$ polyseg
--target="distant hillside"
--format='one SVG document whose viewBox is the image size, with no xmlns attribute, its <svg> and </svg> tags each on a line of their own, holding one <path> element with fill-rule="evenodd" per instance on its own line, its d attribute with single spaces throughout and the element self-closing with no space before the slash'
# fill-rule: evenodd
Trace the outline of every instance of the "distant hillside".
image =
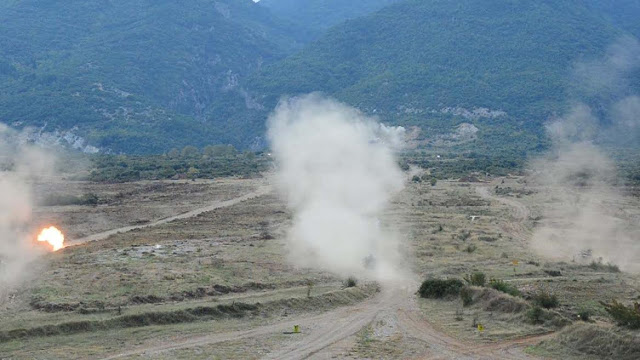
<svg viewBox="0 0 640 360">
<path fill-rule="evenodd" d="M 294 0 L 262 0 L 258 3 L 271 10 L 274 14 L 278 16 L 313 29 L 325 30 L 337 24 L 349 19 L 353 19 L 371 13 L 400 0 Z"/>
<path fill-rule="evenodd" d="M 421 126 L 425 135 L 454 136 L 460 124 L 471 123 L 479 130 L 476 135 L 482 140 L 475 145 L 490 150 L 507 143 L 525 152 L 540 145 L 541 123 L 553 114 L 563 111 L 567 97 L 570 69 L 576 61 L 601 56 L 606 47 L 625 32 L 609 19 L 581 1 L 566 0 L 526 1 L 500 0 L 484 1 L 408 0 L 390 6 L 372 15 L 341 24 L 329 30 L 327 34 L 300 52 L 265 68 L 245 85 L 266 109 L 270 109 L 282 94 L 292 95 L 314 91 L 322 91 L 392 123 Z M 243 116 L 260 124 L 265 116 L 258 111 L 247 111 Z"/>
<path fill-rule="evenodd" d="M 191 143 L 202 144 L 233 141 L 216 122 L 217 118 L 209 115 L 209 104 L 222 93 L 232 93 L 245 100 L 248 107 L 256 106 L 238 85 L 244 76 L 297 50 L 309 36 L 304 30 L 280 20 L 250 0 L 214 0 L 164 1 L 138 0 L 119 1 L 75 0 L 25 0 L 3 2 L 0 6 L 0 121 L 19 127 L 34 126 L 40 129 L 32 135 L 39 141 L 73 141 L 81 149 L 87 144 L 116 151 L 139 152 L 154 152 Z"/>
</svg>

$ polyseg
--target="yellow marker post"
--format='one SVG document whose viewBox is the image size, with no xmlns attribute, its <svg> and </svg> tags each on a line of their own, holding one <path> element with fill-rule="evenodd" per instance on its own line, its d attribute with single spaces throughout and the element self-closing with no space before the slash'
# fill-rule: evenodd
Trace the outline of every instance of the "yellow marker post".
<svg viewBox="0 0 640 360">
<path fill-rule="evenodd" d="M 483 332 L 485 328 L 484 327 L 482 324 L 478 324 L 477 327 L 478 331 Z"/>
<path fill-rule="evenodd" d="M 517 260 L 513 260 L 512 263 L 514 267 L 514 273 L 518 271 L 516 269 L 519 264 L 519 261 Z"/>
<path fill-rule="evenodd" d="M 294 329 L 293 332 L 297 334 L 298 333 L 300 333 L 300 330 L 299 325 L 294 325 Z"/>
</svg>

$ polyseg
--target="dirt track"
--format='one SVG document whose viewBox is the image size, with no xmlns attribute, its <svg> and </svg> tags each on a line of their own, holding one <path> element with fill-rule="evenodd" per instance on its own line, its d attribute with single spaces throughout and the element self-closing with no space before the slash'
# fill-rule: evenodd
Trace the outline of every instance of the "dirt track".
<svg viewBox="0 0 640 360">
<path fill-rule="evenodd" d="M 145 344 L 141 347 L 113 355 L 105 359 L 116 359 L 139 355 L 152 356 L 176 350 L 255 337 L 265 337 L 280 334 L 291 329 L 295 325 L 300 325 L 303 333 L 298 338 L 264 357 L 264 359 L 311 359 L 342 358 L 344 355 L 339 343 L 350 338 L 363 328 L 381 318 L 392 318 L 397 324 L 394 331 L 404 337 L 415 339 L 424 343 L 425 353 L 417 358 L 432 359 L 529 359 L 533 358 L 522 352 L 522 347 L 542 340 L 545 336 L 538 336 L 496 344 L 484 345 L 463 343 L 434 329 L 424 317 L 418 308 L 413 294 L 406 289 L 388 288 L 376 296 L 359 304 L 316 315 L 309 316 L 243 331 L 238 331 L 195 337 L 173 338 L 170 344 L 163 342 Z"/>
<path fill-rule="evenodd" d="M 226 207 L 235 205 L 244 201 L 267 194 L 271 191 L 271 186 L 263 186 L 254 191 L 233 199 L 225 201 L 218 201 L 206 206 L 181 214 L 161 219 L 151 223 L 140 225 L 129 226 L 113 229 L 81 238 L 69 241 L 70 245 L 77 245 L 88 242 L 104 240 L 113 235 L 120 233 L 128 232 L 134 230 L 157 226 L 171 222 L 176 220 L 185 219 L 197 216 L 203 213 Z"/>
<path fill-rule="evenodd" d="M 356 305 L 341 308 L 321 314 L 305 316 L 244 331 L 238 331 L 193 337 L 175 337 L 170 343 L 157 341 L 144 344 L 140 347 L 115 354 L 105 359 L 115 359 L 140 355 L 151 356 L 176 350 L 251 338 L 264 338 L 280 334 L 291 329 L 295 325 L 300 325 L 304 332 L 263 358 L 267 359 L 312 359 L 343 358 L 355 335 L 365 327 L 381 319 L 390 319 L 393 326 L 392 333 L 422 343 L 425 352 L 417 357 L 427 359 L 526 359 L 533 358 L 522 351 L 523 347 L 540 341 L 550 335 L 537 336 L 495 344 L 470 344 L 459 341 L 435 329 L 424 316 L 418 306 L 413 292 L 407 289 L 416 289 L 417 283 L 403 289 L 387 287 L 374 297 Z M 118 232 L 163 224 L 173 220 L 186 218 L 221 207 L 234 205 L 242 201 L 268 193 L 269 188 L 261 188 L 255 192 L 224 202 L 220 202 L 190 212 L 142 226 L 117 229 L 85 238 L 74 243 L 78 243 L 103 239 Z M 514 200 L 491 196 L 487 187 L 479 187 L 475 189 L 480 196 L 506 204 L 513 208 L 515 221 L 511 222 L 507 231 L 516 238 L 522 241 L 527 241 L 528 231 L 523 222 L 529 217 L 529 211 L 524 205 Z"/>
</svg>

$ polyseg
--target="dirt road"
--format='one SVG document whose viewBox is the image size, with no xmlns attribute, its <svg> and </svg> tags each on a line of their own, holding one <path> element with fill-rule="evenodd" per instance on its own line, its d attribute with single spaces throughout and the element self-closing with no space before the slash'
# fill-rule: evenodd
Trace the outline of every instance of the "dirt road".
<svg viewBox="0 0 640 360">
<path fill-rule="evenodd" d="M 140 225 L 127 226 L 110 230 L 85 237 L 71 240 L 69 242 L 69 246 L 77 245 L 88 242 L 104 240 L 113 235 L 120 233 L 128 232 L 134 230 L 157 226 L 177 220 L 194 217 L 206 212 L 212 211 L 216 209 L 232 206 L 247 200 L 267 194 L 272 191 L 271 186 L 264 185 L 252 192 L 236 198 L 224 201 L 218 201 L 204 207 L 198 208 L 191 211 L 174 216 L 161 219 L 154 222 Z"/>
<path fill-rule="evenodd" d="M 251 338 L 266 339 L 290 330 L 294 325 L 300 325 L 302 333 L 291 337 L 288 341 L 276 344 L 282 346 L 264 356 L 264 359 L 321 359 L 346 357 L 356 340 L 356 334 L 366 327 L 384 323 L 386 327 L 384 337 L 398 336 L 421 344 L 421 353 L 417 358 L 434 359 L 532 359 L 522 351 L 524 346 L 538 342 L 547 336 L 533 337 L 496 344 L 476 344 L 464 343 L 437 330 L 428 321 L 419 308 L 414 292 L 418 284 L 412 284 L 403 288 L 387 286 L 374 297 L 355 305 L 340 308 L 321 314 L 305 316 L 247 330 L 196 336 L 174 337 L 170 342 L 159 340 L 143 344 L 139 347 L 118 353 L 105 359 L 114 359 L 132 357 L 139 355 L 151 356 L 178 350 Z M 477 188 L 478 195 L 504 203 L 514 208 L 514 229 L 509 229 L 510 233 L 525 241 L 527 230 L 523 222 L 529 217 L 529 211 L 525 206 L 514 200 L 500 198 L 490 195 L 488 188 Z M 257 191 L 229 201 L 221 202 L 174 217 L 140 227 L 156 226 L 176 219 L 185 218 L 218 208 L 231 205 L 267 193 L 268 189 L 262 188 Z M 129 227 L 95 235 L 81 240 L 85 241 L 100 240 L 119 231 L 128 231 L 138 227 Z"/>
<path fill-rule="evenodd" d="M 116 354 L 105 359 L 117 359 L 142 355 L 148 357 L 177 350 L 251 338 L 265 338 L 278 335 L 293 328 L 294 325 L 300 325 L 303 332 L 299 335 L 292 335 L 291 339 L 281 347 L 263 357 L 265 359 L 313 359 L 344 358 L 348 349 L 341 345 L 367 326 L 380 323 L 383 318 L 387 324 L 393 324 L 387 336 L 400 335 L 406 338 L 420 341 L 424 346 L 424 353 L 417 358 L 427 359 L 533 359 L 521 351 L 524 346 L 538 342 L 545 337 L 534 337 L 495 344 L 487 344 L 483 345 L 464 343 L 434 329 L 426 319 L 418 307 L 414 293 L 406 288 L 402 289 L 389 287 L 370 299 L 355 305 L 341 308 L 321 314 L 300 317 L 294 320 L 289 320 L 244 331 L 211 334 L 206 336 L 175 338 L 169 343 L 162 341 L 147 343 L 138 348 Z"/>
</svg>

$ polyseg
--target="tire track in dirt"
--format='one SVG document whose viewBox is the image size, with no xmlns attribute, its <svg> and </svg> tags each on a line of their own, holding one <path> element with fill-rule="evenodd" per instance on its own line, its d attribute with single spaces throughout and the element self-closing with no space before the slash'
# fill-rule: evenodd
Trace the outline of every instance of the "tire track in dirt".
<svg viewBox="0 0 640 360">
<path fill-rule="evenodd" d="M 161 219 L 151 223 L 139 225 L 135 225 L 122 227 L 95 234 L 85 237 L 69 241 L 69 246 L 79 245 L 88 242 L 104 240 L 113 235 L 120 233 L 125 233 L 130 231 L 158 226 L 177 220 L 192 218 L 206 212 L 235 205 L 248 200 L 265 195 L 271 192 L 272 188 L 269 186 L 262 186 L 250 193 L 229 200 L 221 201 L 217 201 L 204 207 L 199 208 L 177 215 Z"/>
</svg>

